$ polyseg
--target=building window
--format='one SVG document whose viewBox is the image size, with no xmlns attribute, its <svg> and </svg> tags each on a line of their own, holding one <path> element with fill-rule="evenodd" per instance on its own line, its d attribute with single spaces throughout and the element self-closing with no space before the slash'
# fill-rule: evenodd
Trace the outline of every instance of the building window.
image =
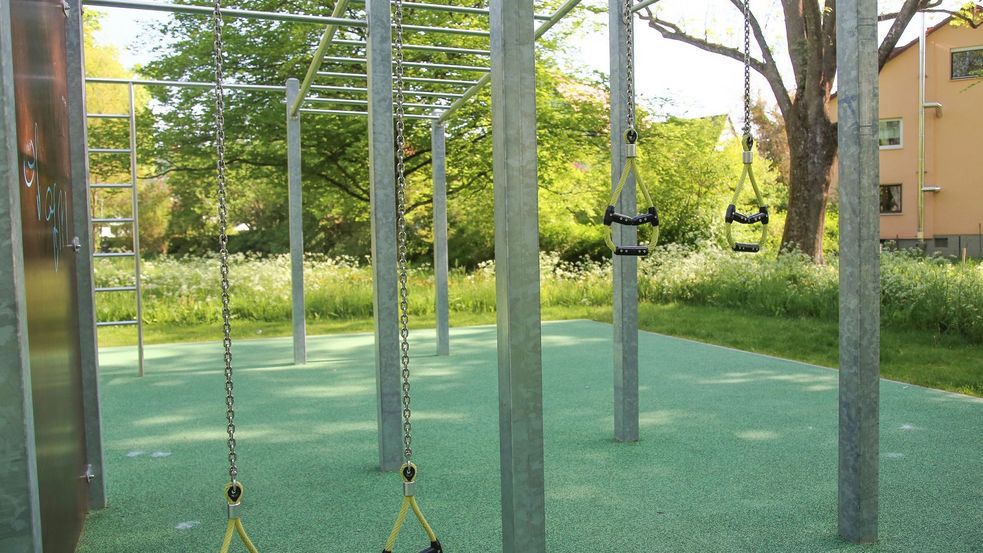
<svg viewBox="0 0 983 553">
<path fill-rule="evenodd" d="M 899 184 L 893 184 L 891 185 L 881 185 L 880 190 L 880 214 L 897 214 L 902 212 L 902 186 Z"/>
<path fill-rule="evenodd" d="M 951 54 L 951 78 L 956 79 L 979 78 L 983 77 L 983 46 L 954 49 Z"/>
<path fill-rule="evenodd" d="M 902 148 L 902 141 L 903 125 L 901 119 L 889 119 L 879 121 L 879 142 L 881 149 L 898 149 Z"/>
</svg>

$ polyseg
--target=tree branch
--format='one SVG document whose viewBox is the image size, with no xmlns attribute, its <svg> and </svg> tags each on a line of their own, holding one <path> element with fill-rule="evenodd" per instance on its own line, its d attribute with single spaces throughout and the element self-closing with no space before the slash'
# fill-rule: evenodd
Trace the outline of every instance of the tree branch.
<svg viewBox="0 0 983 553">
<path fill-rule="evenodd" d="M 639 14 L 640 19 L 647 22 L 648 26 L 661 34 L 664 38 L 689 44 L 707 52 L 724 56 L 744 64 L 744 54 L 741 50 L 687 34 L 676 24 L 658 18 L 649 7 L 644 14 Z M 775 95 L 779 106 L 783 113 L 791 109 L 791 101 L 775 62 L 768 52 L 768 59 L 770 63 L 752 57 L 750 61 L 752 69 L 763 76 L 767 80 Z M 755 34 L 760 32 L 760 27 Z"/>
</svg>

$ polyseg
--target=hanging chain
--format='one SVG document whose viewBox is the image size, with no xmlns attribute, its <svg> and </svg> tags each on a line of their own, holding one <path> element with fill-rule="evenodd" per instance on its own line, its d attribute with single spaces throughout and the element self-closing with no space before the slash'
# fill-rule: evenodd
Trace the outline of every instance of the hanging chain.
<svg viewBox="0 0 983 553">
<path fill-rule="evenodd" d="M 751 94 L 751 19 L 750 0 L 744 0 L 744 102 L 744 126 L 743 131 L 745 137 L 750 137 L 752 128 L 751 103 L 752 103 Z"/>
<path fill-rule="evenodd" d="M 395 44 L 394 60 L 395 64 L 394 94 L 395 130 L 397 197 L 397 243 L 400 320 L 400 344 L 402 388 L 404 461 L 410 463 L 413 454 L 412 441 L 409 340 L 407 239 L 406 216 L 405 139 L 403 33 L 403 0 L 395 0 L 394 16 Z"/>
<path fill-rule="evenodd" d="M 624 8 L 623 21 L 625 25 L 626 71 L 626 105 L 627 127 L 630 130 L 634 130 L 636 117 L 635 111 L 634 54 L 633 24 L 633 15 L 632 10 L 633 4 L 633 0 L 625 0 Z"/>
<path fill-rule="evenodd" d="M 222 33 L 223 23 L 221 12 L 221 0 L 215 0 L 213 15 L 214 43 L 213 55 L 214 61 L 215 88 L 217 171 L 219 228 L 219 251 L 221 282 L 221 298 L 223 323 L 224 369 L 225 378 L 228 458 L 230 480 L 235 483 L 238 475 L 235 432 L 235 406 L 232 363 L 231 318 L 229 299 L 229 257 L 228 253 L 225 142 L 223 47 Z"/>
</svg>

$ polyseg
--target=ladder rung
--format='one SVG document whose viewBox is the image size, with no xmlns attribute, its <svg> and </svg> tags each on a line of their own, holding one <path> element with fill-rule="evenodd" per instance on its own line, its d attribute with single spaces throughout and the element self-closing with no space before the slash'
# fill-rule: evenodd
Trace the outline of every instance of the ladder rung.
<svg viewBox="0 0 983 553">
<path fill-rule="evenodd" d="M 131 115 L 127 114 L 121 114 L 99 113 L 91 113 L 86 115 L 88 118 L 99 119 L 129 119 Z"/>
<path fill-rule="evenodd" d="M 117 287 L 99 287 L 95 288 L 95 292 L 123 292 L 136 291 L 136 286 L 119 286 Z"/>
<path fill-rule="evenodd" d="M 103 258 L 126 257 L 133 257 L 135 253 L 131 252 L 98 252 L 93 254 L 93 257 L 98 258 Z"/>
<path fill-rule="evenodd" d="M 131 217 L 123 217 L 121 218 L 94 218 L 90 219 L 91 223 L 96 224 L 114 224 L 131 223 L 135 220 Z"/>
<path fill-rule="evenodd" d="M 131 153 L 131 150 L 127 148 L 123 149 L 107 148 L 89 148 L 89 153 L 106 153 L 121 154 L 125 153 L 127 154 Z"/>
<path fill-rule="evenodd" d="M 117 321 L 97 322 L 96 325 L 98 327 L 103 327 L 126 326 L 134 326 L 138 324 L 138 321 L 134 320 L 128 320 L 126 321 Z"/>
<path fill-rule="evenodd" d="M 94 183 L 89 185 L 90 188 L 120 189 L 127 188 L 133 188 L 133 185 L 130 183 Z"/>
</svg>

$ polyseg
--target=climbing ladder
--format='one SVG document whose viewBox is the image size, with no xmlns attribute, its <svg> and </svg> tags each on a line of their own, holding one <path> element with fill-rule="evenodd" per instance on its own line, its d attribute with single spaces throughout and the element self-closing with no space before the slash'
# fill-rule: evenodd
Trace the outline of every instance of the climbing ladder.
<svg viewBox="0 0 983 553">
<path fill-rule="evenodd" d="M 106 227 L 117 227 L 121 225 L 130 225 L 131 229 L 132 242 L 130 250 L 118 252 L 92 251 L 93 268 L 98 268 L 99 260 L 119 258 L 132 258 L 134 270 L 132 284 L 109 287 L 95 287 L 97 306 L 100 295 L 133 292 L 135 297 L 135 318 L 131 320 L 97 321 L 97 327 L 110 327 L 135 326 L 137 333 L 138 371 L 140 376 L 144 376 L 144 353 L 141 269 L 137 175 L 136 124 L 134 83 L 128 82 L 129 102 L 129 112 L 125 114 L 86 114 L 89 120 L 109 119 L 128 120 L 129 126 L 128 131 L 129 143 L 127 148 L 101 148 L 87 147 L 91 167 L 93 154 L 104 155 L 127 155 L 129 159 L 129 182 L 119 183 L 89 183 L 90 190 L 105 189 L 129 189 L 131 200 L 131 217 L 96 217 L 94 213 L 90 213 L 90 222 L 96 232 Z M 92 202 L 92 210 L 96 209 L 95 202 Z"/>
</svg>

